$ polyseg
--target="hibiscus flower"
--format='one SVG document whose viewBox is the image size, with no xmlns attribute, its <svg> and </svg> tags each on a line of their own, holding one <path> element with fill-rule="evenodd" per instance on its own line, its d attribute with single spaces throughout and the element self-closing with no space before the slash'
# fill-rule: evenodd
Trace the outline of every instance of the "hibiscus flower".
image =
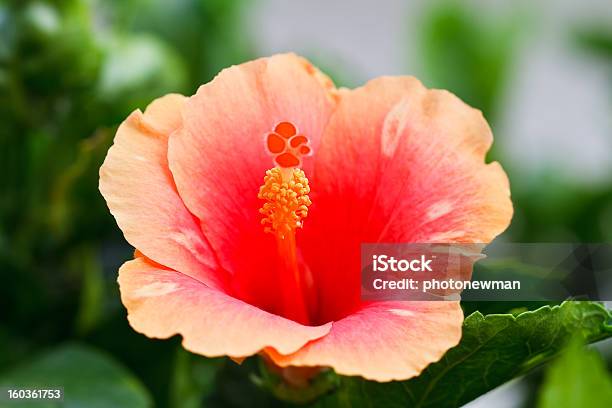
<svg viewBox="0 0 612 408">
<path fill-rule="evenodd" d="M 238 360 L 259 353 L 276 367 L 331 367 L 338 373 L 379 381 L 400 380 L 416 376 L 429 364 L 436 361 L 460 339 L 463 314 L 457 301 L 396 301 L 364 302 L 360 297 L 360 244 L 382 242 L 488 243 L 508 226 L 512 213 L 507 176 L 498 163 L 485 164 L 485 155 L 492 142 L 492 132 L 481 114 L 447 91 L 427 89 L 413 77 L 380 77 L 355 90 L 336 89 L 331 81 L 307 61 L 291 53 L 252 61 L 225 69 L 190 97 L 173 94 L 154 100 L 143 113 L 137 109 L 121 125 L 100 172 L 100 189 L 127 241 L 136 248 L 135 257 L 120 268 L 118 281 L 130 324 L 135 330 L 155 339 L 180 334 L 186 349 L 208 357 L 229 356 Z"/>
</svg>

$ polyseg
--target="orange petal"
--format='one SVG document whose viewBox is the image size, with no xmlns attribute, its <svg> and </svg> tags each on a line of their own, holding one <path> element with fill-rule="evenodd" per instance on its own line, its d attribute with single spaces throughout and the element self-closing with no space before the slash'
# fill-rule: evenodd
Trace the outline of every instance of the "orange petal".
<svg viewBox="0 0 612 408">
<path fill-rule="evenodd" d="M 187 98 L 173 94 L 157 99 L 144 112 L 134 111 L 119 127 L 114 141 L 100 170 L 100 190 L 128 242 L 154 261 L 169 267 L 179 269 L 213 287 L 220 286 L 220 278 L 212 272 L 215 266 L 214 257 L 198 225 L 177 194 L 167 163 L 167 135 L 181 123 L 181 110 Z"/>
<path fill-rule="evenodd" d="M 448 349 L 456 345 L 460 341 L 463 314 L 458 302 L 380 302 L 369 305 L 360 311 L 334 323 L 328 335 L 310 343 L 293 354 L 284 355 L 276 350 L 267 349 L 266 353 L 280 366 L 330 366 L 340 375 L 360 375 L 367 379 L 379 381 L 404 380 L 418 375 L 431 363 L 439 360 Z"/>
<path fill-rule="evenodd" d="M 120 269 L 119 280 L 122 301 L 128 311 L 128 319 L 132 327 L 137 331 L 153 338 L 168 338 L 179 333 L 183 338 L 183 346 L 190 351 L 210 357 L 214 357 L 227 355 L 238 359 L 252 355 L 267 347 L 272 347 L 282 353 L 293 353 L 310 341 L 326 335 L 331 328 L 331 324 L 315 327 L 305 326 L 269 313 L 210 288 L 198 281 L 178 272 L 158 267 L 142 258 L 126 262 Z"/>
</svg>

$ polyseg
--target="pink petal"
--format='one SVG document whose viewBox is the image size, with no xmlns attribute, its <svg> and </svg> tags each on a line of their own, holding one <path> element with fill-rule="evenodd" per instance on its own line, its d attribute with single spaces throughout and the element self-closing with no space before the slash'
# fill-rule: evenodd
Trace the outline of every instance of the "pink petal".
<svg viewBox="0 0 612 408">
<path fill-rule="evenodd" d="M 326 130 L 323 142 L 316 157 L 316 182 L 322 196 L 321 201 L 327 206 L 319 212 L 326 213 L 349 202 L 353 203 L 335 223 L 347 225 L 347 220 L 363 219 L 361 232 L 368 237 L 390 242 L 453 242 L 448 239 L 464 242 L 489 242 L 509 225 L 512 213 L 508 180 L 498 163 L 485 164 L 485 155 L 493 141 L 491 131 L 480 111 L 471 108 L 449 92 L 425 89 L 414 77 L 379 78 L 352 92 L 345 93 Z M 454 238 L 437 239 L 451 232 L 463 234 Z"/>
<path fill-rule="evenodd" d="M 497 163 L 485 164 L 485 155 L 492 142 L 491 132 L 481 113 L 465 104 L 448 92 L 426 89 L 416 79 L 407 77 L 385 77 L 371 81 L 362 88 L 343 92 L 341 100 L 327 127 L 319 149 L 316 153 L 315 176 L 311 181 L 313 201 L 302 240 L 303 253 L 318 282 L 320 304 L 318 321 L 334 320 L 349 313 L 359 306 L 360 291 L 359 254 L 360 244 L 366 242 L 467 242 L 488 243 L 508 226 L 513 213 L 507 176 Z M 337 288 L 338 282 L 343 282 L 344 290 L 339 294 Z"/>
<path fill-rule="evenodd" d="M 360 375 L 367 379 L 379 381 L 404 380 L 418 375 L 431 363 L 439 360 L 448 349 L 456 345 L 460 341 L 463 314 L 458 302 L 382 302 L 370 304 L 358 312 L 334 323 L 328 335 L 310 343 L 295 353 L 288 355 L 272 350 L 266 350 L 275 363 L 281 366 L 329 366 L 341 375 Z"/>
<path fill-rule="evenodd" d="M 257 60 L 223 70 L 212 82 L 202 86 L 186 105 L 184 112 L 184 128 L 170 137 L 169 157 L 170 167 L 176 181 L 178 190 L 190 211 L 201 220 L 203 231 L 218 254 L 223 267 L 232 273 L 233 292 L 237 297 L 273 312 L 278 302 L 276 282 L 276 244 L 273 236 L 263 232 L 259 210 L 263 203 L 256 197 L 266 171 L 276 165 L 266 149 L 266 137 L 280 123 L 288 121 L 310 140 L 315 149 L 335 104 L 330 88 L 331 84 L 306 61 L 292 54 L 285 54 Z M 280 130 L 286 132 L 290 126 L 284 124 Z"/>
<path fill-rule="evenodd" d="M 227 355 L 238 359 L 252 355 L 267 347 L 272 347 L 282 353 L 293 353 L 309 341 L 322 337 L 330 331 L 331 324 L 315 327 L 305 326 L 269 313 L 208 287 L 201 282 L 185 275 L 156 265 L 142 258 L 126 262 L 120 269 L 119 280 L 122 301 L 128 311 L 128 319 L 132 327 L 137 331 L 153 338 L 167 338 L 180 333 L 183 338 L 183 346 L 190 351 L 210 357 Z"/>
<path fill-rule="evenodd" d="M 167 162 L 167 143 L 169 133 L 182 123 L 180 112 L 187 98 L 174 94 L 156 100 L 142 113 L 138 110 L 132 113 L 119 127 L 114 142 L 100 170 L 100 190 L 128 242 L 154 261 L 171 268 L 180 270 L 212 287 L 221 286 L 222 277 L 213 272 L 215 265 L 214 256 L 200 229 L 198 222 L 186 208 L 176 190 Z"/>
</svg>

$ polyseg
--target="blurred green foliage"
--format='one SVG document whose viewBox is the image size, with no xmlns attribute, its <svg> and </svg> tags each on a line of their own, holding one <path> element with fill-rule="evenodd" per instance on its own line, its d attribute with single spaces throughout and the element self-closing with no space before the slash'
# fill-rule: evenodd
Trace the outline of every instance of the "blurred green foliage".
<svg viewBox="0 0 612 408">
<path fill-rule="evenodd" d="M 62 389 L 64 394 L 64 406 L 103 407 L 125 407 L 142 408 L 152 406 L 152 400 L 147 390 L 140 381 L 118 364 L 109 356 L 91 348 L 76 344 L 69 344 L 46 352 L 12 369 L 0 378 L 0 388 L 4 389 L 14 387 L 16 383 L 31 389 Z M 58 402 L 52 401 L 46 402 L 27 402 L 19 404 L 20 407 L 56 407 Z"/>
<path fill-rule="evenodd" d="M 495 15 L 485 12 L 480 8 L 466 6 L 465 2 L 453 0 L 451 1 L 433 1 L 427 10 L 419 39 L 419 47 L 422 58 L 423 79 L 429 86 L 451 90 L 469 104 L 482 110 L 488 120 L 495 122 L 499 103 L 514 67 L 516 52 L 526 25 L 525 16 L 516 10 L 512 15 Z"/>
<path fill-rule="evenodd" d="M 208 81 L 220 68 L 252 58 L 249 44 L 241 34 L 241 1 L 162 1 L 17 0 L 0 2 L 0 275 L 0 373 L 42 348 L 76 339 L 108 351 L 137 375 L 151 392 L 156 404 L 162 406 L 181 400 L 176 394 L 188 389 L 192 396 L 207 388 L 200 378 L 189 386 L 187 372 L 198 369 L 198 378 L 207 370 L 208 360 L 191 357 L 179 365 L 176 361 L 177 350 L 183 353 L 177 342 L 149 342 L 128 327 L 115 283 L 117 268 L 131 253 L 98 191 L 98 170 L 109 147 L 116 127 L 133 109 L 145 107 L 152 99 L 169 92 L 193 93 L 199 85 Z M 108 404 L 104 406 L 147 406 L 150 399 L 138 404 Z M 88 365 L 77 358 L 72 364 Z M 176 402 L 171 406 L 190 406 Z M 105 353 L 98 361 L 108 359 Z"/>
<path fill-rule="evenodd" d="M 573 34 L 574 38 L 573 39 L 577 46 L 594 55 L 605 58 L 607 60 L 612 60 L 612 30 L 608 24 L 604 22 L 596 24 L 585 24 L 584 26 L 576 28 Z M 610 73 L 612 76 L 612 69 Z"/>
<path fill-rule="evenodd" d="M 118 29 L 139 33 L 144 32 L 155 33 L 155 37 L 172 45 L 187 63 L 186 67 L 188 83 L 198 85 L 208 81 L 222 69 L 230 65 L 242 62 L 250 58 L 250 45 L 241 26 L 244 22 L 240 19 L 246 0 L 177 0 L 173 1 L 143 0 L 124 1 L 120 0 L 110 0 L 116 6 L 108 16 Z"/>
</svg>

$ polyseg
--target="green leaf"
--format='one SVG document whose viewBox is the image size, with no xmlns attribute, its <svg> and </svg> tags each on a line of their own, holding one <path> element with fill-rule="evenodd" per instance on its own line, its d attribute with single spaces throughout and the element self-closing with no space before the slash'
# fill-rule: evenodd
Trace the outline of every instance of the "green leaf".
<svg viewBox="0 0 612 408">
<path fill-rule="evenodd" d="M 0 389 L 12 388 L 23 389 L 51 389 L 59 387 L 64 388 L 64 401 L 60 403 L 56 402 L 33 402 L 15 405 L 21 407 L 86 407 L 90 408 L 115 407 L 148 407 L 152 405 L 152 400 L 148 392 L 140 382 L 122 366 L 103 353 L 90 347 L 74 344 L 68 344 L 39 356 L 30 362 L 22 365 L 0 376 Z"/>
<path fill-rule="evenodd" d="M 548 369 L 538 403 L 539 408 L 553 408 L 578 407 L 604 408 L 612 406 L 612 380 L 599 353 L 595 350 L 585 349 L 582 344 L 581 340 L 576 340 L 571 343 L 566 352 L 559 357 Z"/>
<path fill-rule="evenodd" d="M 589 302 L 565 302 L 559 306 L 545 306 L 537 310 L 517 314 L 496 314 L 484 316 L 479 312 L 475 312 L 464 321 L 462 338 L 460 344 L 447 352 L 439 362 L 432 364 L 417 377 L 407 381 L 383 383 L 368 382 L 356 377 L 343 377 L 341 390 L 321 401 L 321 406 L 336 406 L 363 407 L 368 406 L 403 407 L 454 407 L 462 405 L 514 378 L 525 373 L 555 355 L 575 335 L 580 337 L 586 342 L 592 342 L 612 336 L 612 329 L 609 325 L 612 316 L 601 304 Z"/>
</svg>

